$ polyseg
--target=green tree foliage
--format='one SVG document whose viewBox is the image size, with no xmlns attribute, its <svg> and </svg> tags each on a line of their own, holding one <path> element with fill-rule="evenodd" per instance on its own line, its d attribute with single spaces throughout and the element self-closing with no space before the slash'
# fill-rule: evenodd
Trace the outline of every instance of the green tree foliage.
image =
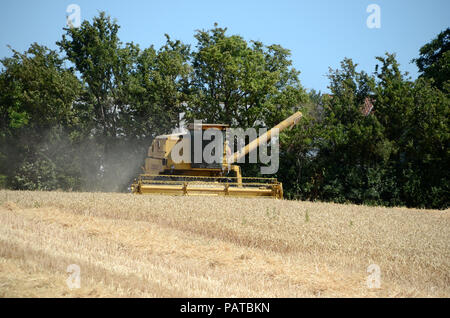
<svg viewBox="0 0 450 318">
<path fill-rule="evenodd" d="M 80 85 L 77 79 L 71 71 L 63 68 L 63 62 L 55 52 L 35 43 L 23 54 L 13 50 L 13 57 L 0 60 L 4 68 L 0 78 L 2 91 L 1 98 L 3 133 L 12 135 L 20 128 L 26 127 L 33 128 L 39 131 L 56 126 L 69 126 L 73 123 L 74 112 L 72 108 L 72 102 L 78 97 Z"/>
<path fill-rule="evenodd" d="M 54 172 L 49 171 L 51 167 L 55 167 L 54 163 L 44 158 L 49 155 L 48 148 L 52 143 L 57 142 L 54 137 L 60 135 L 53 132 L 58 131 L 67 135 L 76 130 L 77 116 L 72 103 L 79 97 L 81 86 L 73 72 L 63 67 L 63 61 L 56 52 L 35 43 L 23 54 L 13 50 L 13 56 L 2 60 L 3 70 L 0 74 L 0 120 L 1 124 L 0 133 L 0 174 L 8 177 L 8 184 L 16 188 L 30 188 L 28 179 L 20 177 L 21 172 L 27 175 L 31 164 L 35 163 L 36 168 L 35 173 L 39 175 L 40 169 L 47 171 L 39 177 L 39 183 L 42 188 L 54 189 L 59 186 L 54 182 Z M 60 166 L 61 174 L 59 179 L 69 178 L 74 172 Z M 72 187 L 66 184 L 66 188 Z"/>
<path fill-rule="evenodd" d="M 355 71 L 357 66 L 349 59 L 345 59 L 341 64 L 341 69 L 329 71 L 331 96 L 324 96 L 319 99 L 321 108 L 323 108 L 321 118 L 316 118 L 313 126 L 309 128 L 309 136 L 305 136 L 305 131 L 297 127 L 297 140 L 303 140 L 306 144 L 296 146 L 302 148 L 301 154 L 302 162 L 298 170 L 304 170 L 304 192 L 299 195 L 303 198 L 318 199 L 329 201 L 365 203 L 380 203 L 383 192 L 378 182 L 379 176 L 375 174 L 379 170 L 378 163 L 386 161 L 389 156 L 390 144 L 384 137 L 384 129 L 375 116 L 363 113 L 363 106 L 374 90 L 374 79 L 364 72 Z"/>
<path fill-rule="evenodd" d="M 94 119 L 97 125 L 101 127 L 101 132 L 106 139 L 109 136 L 115 136 L 117 132 L 117 105 L 113 99 L 117 96 L 119 83 L 122 78 L 119 72 L 123 63 L 128 63 L 120 58 L 129 55 L 121 54 L 120 42 L 117 34 L 119 26 L 102 12 L 99 17 L 95 17 L 92 24 L 84 20 L 80 28 L 65 28 L 66 34 L 64 34 L 61 41 L 57 42 L 61 49 L 66 53 L 68 60 L 74 63 L 77 70 L 81 73 L 81 77 L 86 84 L 87 101 L 92 104 Z"/>
<path fill-rule="evenodd" d="M 388 54 L 385 58 L 379 57 L 378 59 L 382 64 L 381 70 L 375 73 L 379 81 L 375 96 L 375 105 L 376 113 L 385 128 L 385 135 L 392 143 L 391 164 L 395 169 L 401 201 L 410 206 L 433 207 L 440 207 L 448 205 L 449 195 L 449 176 L 447 167 L 449 163 L 449 136 L 449 118 L 450 113 L 449 96 L 435 87 L 434 82 L 422 77 L 414 82 L 409 81 L 400 73 L 398 64 L 394 56 Z"/>
<path fill-rule="evenodd" d="M 447 93 L 450 89 L 450 28 L 445 29 L 447 30 L 441 32 L 435 39 L 423 46 L 420 50 L 420 54 L 418 58 L 413 60 L 415 62 L 421 73 L 421 77 L 429 79 L 433 79 L 435 86 L 442 90 L 446 86 Z"/>
<path fill-rule="evenodd" d="M 126 126 L 127 134 L 139 139 L 147 137 L 153 137 L 159 134 L 167 133 L 172 128 L 178 124 L 179 114 L 185 111 L 186 100 L 189 100 L 189 78 L 191 74 L 191 67 L 189 63 L 190 55 L 190 47 L 178 41 L 172 41 L 168 35 L 166 35 L 167 40 L 165 45 L 157 51 L 152 47 L 145 49 L 138 55 L 135 68 L 132 72 L 130 83 L 126 90 L 130 95 L 129 108 L 122 113 L 126 114 L 124 126 Z"/>
<path fill-rule="evenodd" d="M 404 205 L 412 207 L 445 208 L 449 206 L 449 175 L 448 168 L 450 155 L 449 150 L 449 96 L 434 86 L 434 82 L 424 78 L 412 81 L 400 72 L 399 66 L 393 54 L 387 54 L 383 57 L 376 58 L 382 65 L 377 66 L 373 77 L 356 70 L 356 66 L 349 58 L 342 61 L 340 70 L 329 70 L 331 96 L 311 94 L 310 102 L 317 107 L 307 107 L 310 111 L 300 126 L 295 129 L 288 143 L 293 151 L 287 151 L 283 159 L 287 164 L 282 166 L 281 177 L 287 186 L 287 195 L 304 199 L 386 205 Z M 373 103 L 373 110 L 368 113 L 363 109 L 367 99 Z"/>
<path fill-rule="evenodd" d="M 151 47 L 142 51 L 138 46 L 132 43 L 123 44 L 118 37 L 119 25 L 103 12 L 91 22 L 84 21 L 79 28 L 66 28 L 62 40 L 57 43 L 65 54 L 68 60 L 74 64 L 85 85 L 82 103 L 89 106 L 84 109 L 84 121 L 91 122 L 89 134 L 100 149 L 93 153 L 90 162 L 95 164 L 100 172 L 94 181 L 103 189 L 116 190 L 124 189 L 139 171 L 146 148 L 153 137 L 171 130 L 177 123 L 179 113 L 183 110 L 184 92 L 191 67 L 186 63 L 189 58 L 189 47 L 178 41 L 171 41 L 168 35 L 166 44 L 158 51 Z M 124 164 L 135 169 L 124 168 Z"/>
<path fill-rule="evenodd" d="M 194 95 L 189 108 L 190 118 L 203 119 L 209 122 L 220 122 L 243 128 L 252 127 L 261 122 L 270 127 L 276 124 L 287 116 L 300 102 L 305 100 L 305 93 L 298 79 L 299 72 L 292 67 L 292 62 L 289 58 L 290 52 L 278 45 L 265 46 L 260 42 L 253 41 L 249 43 L 237 35 L 226 36 L 226 28 L 219 28 L 216 23 L 215 28 L 205 31 L 198 31 L 195 35 L 197 42 L 196 50 L 193 54 L 193 83 Z"/>
</svg>

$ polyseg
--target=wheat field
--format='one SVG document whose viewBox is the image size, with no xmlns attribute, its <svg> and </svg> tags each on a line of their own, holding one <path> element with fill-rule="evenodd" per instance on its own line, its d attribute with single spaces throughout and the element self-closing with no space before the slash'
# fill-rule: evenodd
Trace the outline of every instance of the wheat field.
<svg viewBox="0 0 450 318">
<path fill-rule="evenodd" d="M 0 191 L 0 297 L 450 297 L 450 210 L 443 211 L 374 207 L 253 198 L 151 196 L 108 193 L 85 193 Z M 80 288 L 70 289 L 66 282 L 69 276 L 67 269 L 71 263 L 80 267 Z M 379 286 L 368 285 L 368 277 L 374 273 L 367 269 L 372 263 L 379 267 Z"/>
</svg>

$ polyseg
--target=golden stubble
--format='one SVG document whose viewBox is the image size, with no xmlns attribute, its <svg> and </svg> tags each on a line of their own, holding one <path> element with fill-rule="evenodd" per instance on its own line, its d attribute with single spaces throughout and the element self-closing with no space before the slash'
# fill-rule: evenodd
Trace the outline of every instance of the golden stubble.
<svg viewBox="0 0 450 318">
<path fill-rule="evenodd" d="M 450 219 L 448 210 L 444 211 L 374 207 L 253 198 L 160 196 L 150 196 L 110 193 L 85 193 L 0 191 L 0 296 L 7 297 L 448 297 L 450 293 Z M 69 290 L 65 281 L 68 277 L 67 268 L 71 264 L 78 264 L 81 270 L 81 289 Z M 377 264 L 381 271 L 381 289 L 371 289 L 366 286 L 367 268 L 371 264 Z"/>
</svg>

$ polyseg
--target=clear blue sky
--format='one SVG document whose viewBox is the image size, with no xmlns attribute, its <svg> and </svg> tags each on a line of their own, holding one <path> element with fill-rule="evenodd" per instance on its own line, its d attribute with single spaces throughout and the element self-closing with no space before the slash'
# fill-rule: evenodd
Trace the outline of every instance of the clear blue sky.
<svg viewBox="0 0 450 318">
<path fill-rule="evenodd" d="M 165 42 L 164 33 L 168 33 L 172 38 L 181 40 L 186 43 L 195 44 L 193 36 L 196 29 L 210 29 L 216 21 L 222 27 L 228 27 L 229 34 L 239 34 L 247 40 L 259 40 L 266 44 L 279 44 L 291 50 L 293 63 L 296 68 L 301 71 L 300 79 L 305 88 L 327 91 L 328 81 L 326 77 L 328 67 L 337 68 L 344 57 L 350 57 L 368 72 L 373 72 L 376 62 L 375 57 L 383 54 L 387 51 L 396 53 L 403 71 L 408 71 L 413 78 L 417 77 L 417 67 L 409 62 L 417 56 L 420 47 L 450 25 L 450 1 L 446 0 L 309 0 L 305 1 L 295 0 L 228 0 L 224 1 L 202 0 L 149 0 L 145 1 L 131 0 L 104 0 L 98 1 L 90 0 L 42 0 L 38 1 L 9 0 L 1 2 L 0 21 L 0 58 L 12 55 L 6 44 L 20 51 L 26 50 L 33 41 L 55 49 L 55 42 L 61 38 L 66 20 L 66 9 L 69 4 L 78 4 L 81 8 L 81 18 L 90 20 L 101 11 L 105 11 L 117 20 L 121 27 L 119 35 L 123 42 L 136 42 L 143 48 L 153 44 L 158 48 Z M 378 4 L 381 10 L 381 29 L 369 29 L 365 23 L 369 15 L 366 11 L 368 4 Z"/>
</svg>

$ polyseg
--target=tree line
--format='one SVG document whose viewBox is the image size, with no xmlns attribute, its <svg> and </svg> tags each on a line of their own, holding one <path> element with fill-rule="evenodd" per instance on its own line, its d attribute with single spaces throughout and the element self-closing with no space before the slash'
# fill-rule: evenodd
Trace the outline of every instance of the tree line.
<svg viewBox="0 0 450 318">
<path fill-rule="evenodd" d="M 240 36 L 227 34 L 227 30 L 215 24 L 212 29 L 195 31 L 196 46 L 192 47 L 167 35 L 165 44 L 160 48 L 141 48 L 135 43 L 122 43 L 118 36 L 119 24 L 103 12 L 91 21 L 84 21 L 79 28 L 65 28 L 56 51 L 35 43 L 23 53 L 12 49 L 12 56 L 1 59 L 0 82 L 0 187 L 32 190 L 125 191 L 132 180 L 140 171 L 148 147 L 155 136 L 169 132 L 179 125 L 179 114 L 184 113 L 187 120 L 199 119 L 244 128 L 262 126 L 272 127 L 298 109 L 305 114 L 298 126 L 280 135 L 280 168 L 276 176 L 283 182 L 285 192 L 288 198 L 378 205 L 438 208 L 447 208 L 449 201 L 449 151 L 450 29 L 445 30 L 429 43 L 422 47 L 415 62 L 420 72 L 419 79 L 413 80 L 401 71 L 394 54 L 377 57 L 378 63 L 372 73 L 361 72 L 351 59 L 344 58 L 339 69 L 331 69 L 328 73 L 330 94 L 304 90 L 299 79 L 299 71 L 293 68 L 289 50 L 277 45 L 266 45 L 258 41 L 247 41 Z M 254 164 L 243 164 L 246 176 L 255 176 L 260 172 Z"/>
</svg>

